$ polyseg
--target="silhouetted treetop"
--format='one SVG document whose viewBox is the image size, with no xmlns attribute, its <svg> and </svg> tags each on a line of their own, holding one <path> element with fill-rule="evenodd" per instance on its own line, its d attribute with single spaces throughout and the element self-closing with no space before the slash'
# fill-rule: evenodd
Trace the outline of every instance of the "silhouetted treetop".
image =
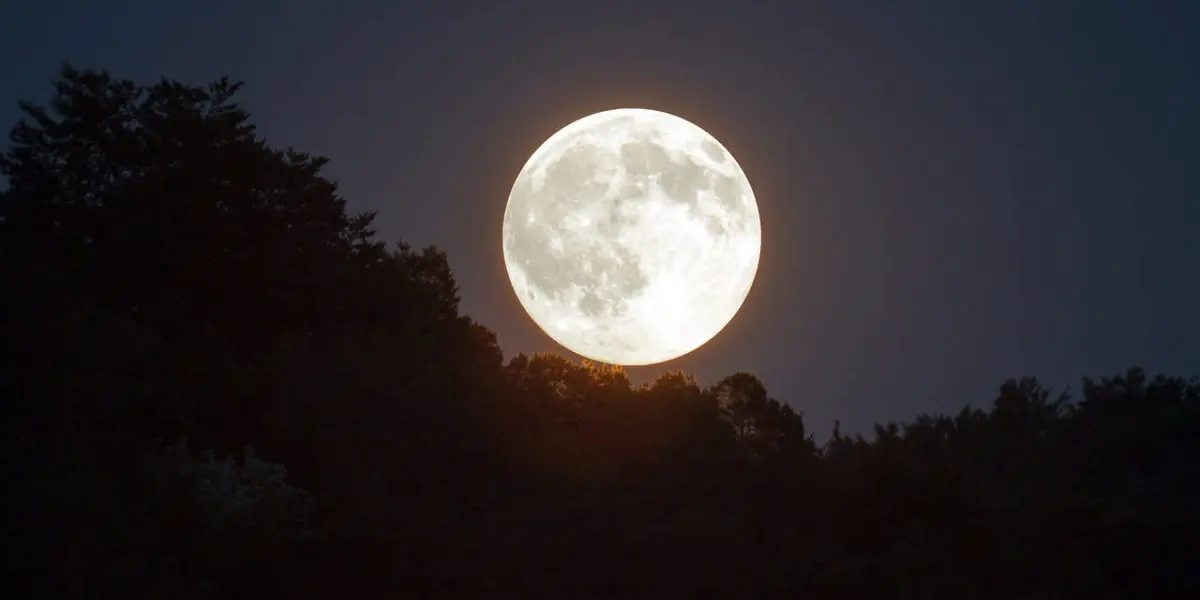
<svg viewBox="0 0 1200 600">
<path fill-rule="evenodd" d="M 351 321 L 419 320 L 425 323 L 453 321 L 457 316 L 457 290 L 444 255 L 431 248 L 416 252 L 403 245 L 391 252 L 373 238 L 373 213 L 350 214 L 334 183 L 320 175 L 326 158 L 271 147 L 257 132 L 247 111 L 234 101 L 241 85 L 224 78 L 201 88 L 165 79 L 149 87 L 114 78 L 104 71 L 79 70 L 66 65 L 54 83 L 55 93 L 47 104 L 20 103 L 25 117 L 11 131 L 12 146 L 0 158 L 0 169 L 11 181 L 0 202 L 5 240 L 50 269 L 71 274 L 72 292 L 94 299 L 108 308 L 156 323 L 164 331 L 185 332 L 216 328 L 245 346 L 286 332 L 313 331 Z M 419 297 L 420 310 L 394 311 L 399 300 Z"/>
</svg>

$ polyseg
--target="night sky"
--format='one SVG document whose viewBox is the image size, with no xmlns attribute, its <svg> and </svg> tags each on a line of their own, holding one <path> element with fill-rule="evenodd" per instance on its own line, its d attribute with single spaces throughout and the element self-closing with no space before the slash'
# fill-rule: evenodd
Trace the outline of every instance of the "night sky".
<svg viewBox="0 0 1200 600">
<path fill-rule="evenodd" d="M 602 109 L 630 106 L 669 111 L 704 127 L 732 151 L 754 185 L 763 219 L 763 259 L 750 297 L 732 323 L 708 345 L 669 364 L 633 369 L 638 380 L 678 367 L 695 373 L 705 385 L 739 369 L 757 373 L 775 396 L 801 410 L 820 440 L 839 418 L 847 430 L 990 402 L 1003 379 L 1034 374 L 1057 389 L 1135 365 L 1182 375 L 1200 374 L 1200 68 L 1200 1 L 793 2 L 404 2 L 227 0 L 205 2 L 25 0 L 0 7 L 0 123 L 6 128 L 17 119 L 16 99 L 47 100 L 50 80 L 64 60 L 147 83 L 162 74 L 199 85 L 225 74 L 248 83 L 241 98 L 270 142 L 329 156 L 329 170 L 354 210 L 377 209 L 380 235 L 447 250 L 461 288 L 464 310 L 497 333 L 506 355 L 543 350 L 562 352 L 522 311 L 507 281 L 500 248 L 501 221 L 509 188 L 525 160 L 544 139 L 572 120 Z"/>
</svg>

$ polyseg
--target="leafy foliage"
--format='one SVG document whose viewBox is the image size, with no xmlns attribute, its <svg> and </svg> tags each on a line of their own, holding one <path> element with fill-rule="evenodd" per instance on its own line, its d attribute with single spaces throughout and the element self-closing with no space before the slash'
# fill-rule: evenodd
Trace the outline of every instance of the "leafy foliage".
<svg viewBox="0 0 1200 600">
<path fill-rule="evenodd" d="M 235 100 L 240 85 L 223 79 L 201 88 L 165 80 L 146 86 L 67 66 L 46 106 L 26 102 L 0 166 L 10 185 L 0 196 L 0 296 L 0 466 L 8 476 L 3 591 L 14 597 L 542 597 L 770 597 L 1071 598 L 1182 597 L 1200 587 L 1190 560 L 1199 548 L 1200 382 L 1133 371 L 1083 383 L 1082 396 L 1056 395 L 1031 378 L 1005 382 L 989 407 L 877 425 L 871 439 L 835 432 L 818 448 L 797 409 L 805 399 L 776 400 L 753 373 L 734 373 L 707 387 L 679 371 L 636 386 L 622 369 L 541 354 L 503 359 L 493 333 L 460 313 L 454 276 L 444 253 L 376 241 L 370 213 L 350 215 L 334 184 L 320 174 L 326 159 L 267 145 Z"/>
</svg>

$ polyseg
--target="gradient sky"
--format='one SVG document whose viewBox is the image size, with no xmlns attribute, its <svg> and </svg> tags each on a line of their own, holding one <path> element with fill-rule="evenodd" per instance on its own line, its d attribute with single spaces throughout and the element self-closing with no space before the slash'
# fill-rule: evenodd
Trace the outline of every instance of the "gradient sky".
<svg viewBox="0 0 1200 600">
<path fill-rule="evenodd" d="M 674 367 L 695 372 L 704 384 L 739 369 L 758 373 L 775 396 L 804 411 L 810 428 L 824 439 L 837 418 L 846 430 L 867 430 L 871 423 L 989 403 L 1003 379 L 1031 374 L 1058 388 L 1137 365 L 1178 374 L 1200 373 L 1200 3 L 1193 1 L 803 2 L 536 2 L 515 0 L 410 2 L 229 0 L 203 2 L 39 0 L 5 3 L 0 12 L 0 125 L 16 121 L 16 98 L 47 100 L 50 80 L 63 60 L 145 82 L 162 75 L 200 84 L 225 74 L 248 83 L 241 97 L 270 141 L 331 157 L 329 171 L 356 210 L 377 209 L 382 236 L 446 249 L 461 286 L 464 310 L 497 332 L 506 354 L 560 349 L 525 316 L 508 284 L 499 248 L 506 193 L 528 155 L 560 126 L 591 112 L 628 105 L 666 110 L 701 125 L 731 150 L 752 180 L 764 220 L 763 259 L 754 288 L 737 318 L 706 347 L 668 364 L 633 370 L 640 379 Z"/>
</svg>

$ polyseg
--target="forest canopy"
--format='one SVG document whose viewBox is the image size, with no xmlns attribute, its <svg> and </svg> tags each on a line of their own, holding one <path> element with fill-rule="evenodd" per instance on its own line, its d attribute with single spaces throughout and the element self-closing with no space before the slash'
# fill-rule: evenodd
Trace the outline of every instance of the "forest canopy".
<svg viewBox="0 0 1200 600">
<path fill-rule="evenodd" d="M 994 398 L 966 398 L 961 412 L 876 425 L 870 438 L 837 431 L 819 446 L 802 418 L 806 398 L 774 398 L 753 373 L 735 372 L 708 386 L 680 371 L 635 386 L 622 369 L 546 354 L 503 356 L 493 333 L 461 312 L 453 271 L 444 252 L 379 240 L 370 213 L 353 213 L 322 170 L 328 159 L 268 144 L 236 99 L 242 85 L 224 78 L 200 87 L 164 78 L 146 85 L 65 65 L 46 103 L 24 102 L 0 164 L 9 186 L 0 194 L 0 382 L 6 545 L 0 587 L 7 597 L 333 598 L 342 597 L 666 597 L 1161 598 L 1200 593 L 1195 564 L 1200 536 L 1200 381 L 1133 370 L 1083 382 L 1079 396 L 1054 395 L 1031 376 L 1004 381 Z"/>
</svg>

